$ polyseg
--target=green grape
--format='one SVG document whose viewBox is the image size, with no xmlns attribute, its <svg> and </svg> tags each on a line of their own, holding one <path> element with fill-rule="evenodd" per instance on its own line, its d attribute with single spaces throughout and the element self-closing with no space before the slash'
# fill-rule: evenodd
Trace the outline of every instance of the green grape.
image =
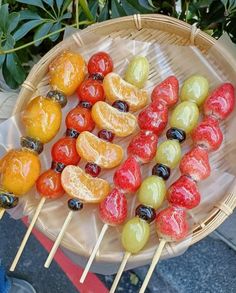
<svg viewBox="0 0 236 293">
<path fill-rule="evenodd" d="M 204 77 L 200 75 L 194 75 L 192 76 L 186 80 L 185 80 L 181 90 L 180 96 L 182 101 L 190 101 L 194 102 L 199 106 L 203 103 L 207 96 L 209 91 L 209 87 L 208 80 Z"/>
<path fill-rule="evenodd" d="M 155 209 L 158 209 L 161 205 L 165 197 L 166 191 L 166 187 L 165 183 L 163 179 L 157 176 L 153 175 L 148 177 L 143 181 L 139 190 L 138 195 L 139 202 L 143 204 L 151 207 Z"/>
<path fill-rule="evenodd" d="M 181 158 L 181 150 L 180 143 L 176 140 L 167 140 L 160 144 L 157 150 L 156 156 L 155 156 L 157 163 L 159 163 L 167 166 L 172 169 L 173 168 L 175 168 L 178 164 Z"/>
<path fill-rule="evenodd" d="M 135 217 L 131 219 L 124 225 L 122 232 L 122 243 L 125 250 L 126 251 L 132 253 L 137 253 L 144 247 L 148 240 L 150 235 L 150 228 L 149 224 L 145 221 L 137 217 Z"/>
<path fill-rule="evenodd" d="M 133 58 L 129 64 L 125 75 L 125 80 L 130 83 L 139 88 L 142 88 L 147 80 L 148 79 L 149 69 L 149 64 L 147 58 L 141 56 L 137 56 Z"/>
<path fill-rule="evenodd" d="M 187 133 L 190 133 L 196 126 L 198 122 L 199 114 L 199 110 L 196 104 L 192 102 L 186 101 L 185 102 L 181 102 L 174 110 L 171 117 L 170 122 L 171 127 L 175 127 L 183 130 Z"/>
</svg>

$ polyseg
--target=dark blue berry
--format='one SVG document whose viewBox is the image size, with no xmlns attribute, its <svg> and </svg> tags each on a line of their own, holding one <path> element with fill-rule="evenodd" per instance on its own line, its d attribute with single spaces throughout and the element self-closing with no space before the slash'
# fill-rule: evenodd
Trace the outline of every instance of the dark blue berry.
<svg viewBox="0 0 236 293">
<path fill-rule="evenodd" d="M 112 106 L 122 112 L 128 112 L 129 110 L 129 105 L 124 101 L 119 100 L 115 101 L 112 105 Z"/>
<path fill-rule="evenodd" d="M 138 206 L 135 211 L 135 215 L 149 223 L 150 223 L 155 220 L 156 216 L 155 209 L 152 208 L 141 204 L 141 205 Z"/>
<path fill-rule="evenodd" d="M 114 133 L 111 132 L 111 131 L 104 129 L 100 130 L 98 133 L 98 137 L 106 141 L 111 142 L 113 141 L 114 137 Z"/>
<path fill-rule="evenodd" d="M 64 170 L 65 166 L 63 163 L 52 161 L 51 168 L 53 170 L 59 173 L 60 173 Z"/>
<path fill-rule="evenodd" d="M 78 137 L 80 133 L 73 129 L 67 129 L 66 131 L 66 135 L 67 137 L 76 138 Z"/>
<path fill-rule="evenodd" d="M 154 165 L 154 166 L 152 170 L 152 175 L 155 175 L 160 177 L 164 179 L 165 180 L 167 180 L 169 178 L 170 174 L 170 168 L 162 164 L 158 164 Z"/>
<path fill-rule="evenodd" d="M 184 142 L 186 138 L 186 134 L 185 131 L 181 130 L 182 129 L 174 128 L 175 127 L 168 129 L 167 133 L 166 134 L 167 138 L 171 140 L 174 139 L 178 140 L 180 143 Z"/>
<path fill-rule="evenodd" d="M 82 209 L 83 208 L 83 204 L 80 200 L 76 198 L 71 198 L 73 199 L 69 199 L 68 202 L 68 206 L 70 210 L 74 211 L 78 211 Z"/>
<path fill-rule="evenodd" d="M 58 102 L 61 106 L 62 108 L 66 106 L 67 102 L 67 98 L 66 97 L 62 92 L 56 90 L 52 90 L 47 93 L 47 97 L 53 99 L 53 100 Z"/>
<path fill-rule="evenodd" d="M 27 148 L 38 153 L 39 155 L 43 150 L 43 143 L 42 143 L 38 140 L 30 137 L 28 136 L 23 136 L 20 141 L 21 145 L 23 148 Z"/>
<path fill-rule="evenodd" d="M 6 209 L 10 209 L 16 207 L 17 203 L 18 205 L 19 199 L 20 198 L 13 196 L 15 195 L 6 192 L 5 194 L 5 192 L 1 192 L 0 195 L 0 207 Z"/>
</svg>

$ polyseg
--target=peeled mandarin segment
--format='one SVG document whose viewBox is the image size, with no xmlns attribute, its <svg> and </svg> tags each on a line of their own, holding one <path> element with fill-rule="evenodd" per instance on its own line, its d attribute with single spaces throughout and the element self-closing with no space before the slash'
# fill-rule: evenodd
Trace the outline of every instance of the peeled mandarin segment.
<svg viewBox="0 0 236 293">
<path fill-rule="evenodd" d="M 200 75 L 194 75 L 192 76 L 186 80 L 185 80 L 181 90 L 180 96 L 182 101 L 191 101 L 195 103 L 199 106 L 203 103 L 207 96 L 209 91 L 209 87 L 208 80 L 204 77 Z"/>
<path fill-rule="evenodd" d="M 85 77 L 85 62 L 80 54 L 66 51 L 54 59 L 52 63 L 49 66 L 49 72 L 50 84 L 53 89 L 61 91 L 68 96 L 72 95 L 84 79 Z"/>
<path fill-rule="evenodd" d="M 176 167 L 178 164 L 181 158 L 181 150 L 180 143 L 176 140 L 167 140 L 160 144 L 157 150 L 156 156 L 155 158 L 157 163 L 163 164 L 172 169 Z"/>
<path fill-rule="evenodd" d="M 179 129 L 183 130 L 187 133 L 190 133 L 196 126 L 198 121 L 199 115 L 199 110 L 196 104 L 195 103 L 186 101 L 179 104 L 174 110 L 171 117 L 170 122 L 171 127 L 179 128 Z"/>
<path fill-rule="evenodd" d="M 150 235 L 150 225 L 145 221 L 137 217 L 130 219 L 124 226 L 122 232 L 122 244 L 125 250 L 126 251 L 132 253 L 132 254 L 137 253 L 144 247 L 148 240 Z"/>
<path fill-rule="evenodd" d="M 99 203 L 109 194 L 110 190 L 110 186 L 108 182 L 102 179 L 93 177 L 84 172 L 82 169 L 77 166 L 68 166 L 62 171 L 61 181 L 63 188 L 67 192 L 69 196 L 77 198 L 84 202 L 91 203 Z"/>
<path fill-rule="evenodd" d="M 38 178 L 40 174 L 40 161 L 36 153 L 26 150 L 10 150 L 0 161 L 0 185 L 3 189 L 13 193 L 15 195 L 19 196 L 23 195 L 29 191 L 33 186 Z"/>
<path fill-rule="evenodd" d="M 110 73 L 105 76 L 103 83 L 105 94 L 106 97 L 109 102 L 112 103 L 117 100 L 121 100 L 127 102 L 131 111 L 136 111 L 142 109 L 147 103 L 148 99 L 148 95 L 146 91 L 145 90 L 141 90 L 122 79 L 118 74 L 114 73 Z"/>
<path fill-rule="evenodd" d="M 107 142 L 99 138 L 93 134 L 87 131 L 83 131 L 77 139 L 76 144 L 77 151 L 82 158 L 89 162 L 93 162 L 101 167 L 109 169 L 118 166 L 121 162 L 123 158 L 123 149 L 118 145 Z"/>
<path fill-rule="evenodd" d="M 140 203 L 151 207 L 155 209 L 158 209 L 161 205 L 162 204 L 165 197 L 166 192 L 166 188 L 164 180 L 162 178 L 153 175 L 146 178 L 142 183 L 139 190 L 138 194 L 138 198 Z"/>
<path fill-rule="evenodd" d="M 104 129 L 106 129 L 112 132 L 116 135 L 120 137 L 124 137 L 128 136 L 134 132 L 136 128 L 137 124 L 136 117 L 130 113 L 122 112 L 118 110 L 106 103 L 101 101 L 95 103 L 92 109 L 92 117 L 95 122 L 99 128 Z"/>
<path fill-rule="evenodd" d="M 59 130 L 60 128 L 62 116 L 60 104 L 50 99 L 40 96 L 39 96 L 30 101 L 22 115 L 22 121 L 25 127 L 26 132 L 27 136 L 34 138 L 38 140 L 43 143 L 46 143 L 53 139 Z"/>
<path fill-rule="evenodd" d="M 133 58 L 129 64 L 127 70 L 125 74 L 125 80 L 131 84 L 139 88 L 142 88 L 147 80 L 148 79 L 149 71 L 149 64 L 147 58 L 142 56 L 137 56 Z"/>
</svg>

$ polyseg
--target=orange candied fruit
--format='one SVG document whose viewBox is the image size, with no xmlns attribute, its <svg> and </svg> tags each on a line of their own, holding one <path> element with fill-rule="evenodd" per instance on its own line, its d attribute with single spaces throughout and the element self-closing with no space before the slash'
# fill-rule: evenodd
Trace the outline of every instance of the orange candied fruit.
<svg viewBox="0 0 236 293">
<path fill-rule="evenodd" d="M 84 172 L 80 167 L 76 166 L 69 165 L 63 170 L 61 178 L 62 185 L 64 189 L 69 196 L 77 198 L 84 202 L 89 203 L 99 203 L 109 194 L 110 190 L 110 186 L 108 182 L 103 179 L 99 178 L 95 178 Z"/>
<path fill-rule="evenodd" d="M 112 73 L 107 74 L 104 79 L 103 83 L 105 94 L 106 97 L 109 102 L 112 103 L 117 100 L 121 100 L 127 102 L 131 111 L 136 111 L 141 109 L 147 104 L 148 100 L 148 95 L 146 91 L 144 90 L 139 89 L 133 85 L 132 85 L 124 80 L 117 74 L 112 72 Z"/>
<path fill-rule="evenodd" d="M 92 117 L 94 121 L 100 129 L 106 129 L 112 132 L 118 136 L 120 137 L 124 137 L 128 136 L 134 132 L 137 126 L 137 122 L 136 117 L 132 114 L 128 112 L 122 112 L 111 106 L 105 102 L 100 101 L 96 103 L 95 103 L 92 109 Z"/>
<path fill-rule="evenodd" d="M 62 92 L 68 96 L 72 95 L 85 78 L 86 70 L 86 66 L 85 62 L 83 58 L 80 54 L 68 51 L 64 51 L 64 52 L 55 58 L 49 66 L 49 72 L 50 84 L 54 90 L 58 90 Z"/>
<path fill-rule="evenodd" d="M 12 150 L 7 153 L 0 161 L 0 186 L 5 190 L 11 192 L 17 196 L 23 195 L 29 191 L 33 186 L 38 178 L 40 174 L 40 161 L 37 154 L 33 152 L 28 150 L 23 149 L 21 150 Z"/>
<path fill-rule="evenodd" d="M 109 169 L 118 166 L 121 162 L 123 158 L 123 150 L 120 146 L 103 140 L 99 138 L 93 134 L 87 131 L 81 133 L 77 139 L 76 145 L 77 151 L 82 158 L 89 162 L 95 163 L 101 167 Z"/>
</svg>

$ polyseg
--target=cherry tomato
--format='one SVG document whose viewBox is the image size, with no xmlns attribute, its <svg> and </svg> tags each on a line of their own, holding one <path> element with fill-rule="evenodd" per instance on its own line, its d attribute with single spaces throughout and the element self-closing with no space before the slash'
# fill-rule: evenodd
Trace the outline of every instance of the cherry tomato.
<svg viewBox="0 0 236 293">
<path fill-rule="evenodd" d="M 99 52 L 95 54 L 89 59 L 88 66 L 88 71 L 90 75 L 99 74 L 100 74 L 104 77 L 106 74 L 110 73 L 113 69 L 113 62 L 110 56 L 105 52 Z"/>
<path fill-rule="evenodd" d="M 41 196 L 51 198 L 53 199 L 58 198 L 64 195 L 64 190 L 61 184 L 61 173 L 59 173 L 51 169 L 49 169 L 40 175 L 40 176 L 36 182 L 36 186 L 37 190 Z"/>
<path fill-rule="evenodd" d="M 76 165 L 78 164 L 80 160 L 80 156 L 78 154 L 76 150 L 76 139 L 69 137 L 64 137 L 60 139 L 53 145 L 51 152 L 52 157 L 53 161 L 62 163 L 65 165 Z"/>
<path fill-rule="evenodd" d="M 104 101 L 105 99 L 103 87 L 102 83 L 96 80 L 91 79 L 87 79 L 81 84 L 77 90 L 77 94 L 80 101 L 86 101 L 90 103 L 92 105 L 96 103 L 98 101 Z"/>
<path fill-rule="evenodd" d="M 66 120 L 66 125 L 68 129 L 72 129 L 77 131 L 78 132 L 89 131 L 89 132 L 93 130 L 95 126 L 95 124 L 92 118 L 90 109 L 80 106 L 78 106 L 70 111 L 67 115 Z"/>
</svg>

